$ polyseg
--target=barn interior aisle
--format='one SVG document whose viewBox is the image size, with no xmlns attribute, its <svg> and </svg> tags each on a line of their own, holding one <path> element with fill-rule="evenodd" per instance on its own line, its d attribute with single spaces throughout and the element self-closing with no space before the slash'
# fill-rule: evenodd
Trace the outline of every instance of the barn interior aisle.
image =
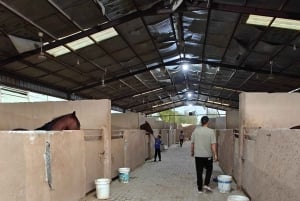
<svg viewBox="0 0 300 201">
<path fill-rule="evenodd" d="M 217 163 L 214 163 L 214 169 L 211 184 L 213 191 L 212 193 L 206 193 L 198 194 L 196 187 L 196 175 L 194 163 L 194 159 L 190 155 L 190 140 L 184 143 L 182 149 L 178 144 L 172 145 L 169 149 L 162 152 L 162 162 L 153 162 L 153 160 L 146 161 L 144 165 L 131 172 L 130 173 L 130 179 L 129 183 L 122 183 L 115 179 L 110 185 L 110 196 L 109 200 L 120 201 L 146 201 L 150 200 L 155 201 L 192 201 L 196 200 L 207 201 L 226 201 L 228 196 L 233 194 L 241 196 L 242 192 L 236 190 L 236 183 L 231 183 L 232 191 L 229 193 L 220 193 L 217 187 L 217 183 L 213 181 L 213 178 L 221 174 L 223 174 Z M 80 201 L 97 201 L 96 192 L 91 192 L 87 197 Z"/>
</svg>

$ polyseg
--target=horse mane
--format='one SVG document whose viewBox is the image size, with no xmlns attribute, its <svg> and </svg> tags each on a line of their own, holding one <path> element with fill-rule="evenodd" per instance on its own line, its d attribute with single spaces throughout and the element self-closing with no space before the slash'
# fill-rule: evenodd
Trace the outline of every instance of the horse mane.
<svg viewBox="0 0 300 201">
<path fill-rule="evenodd" d="M 67 117 L 65 116 L 69 116 L 71 115 L 76 121 L 78 126 L 80 127 L 80 123 L 77 117 L 76 116 L 76 115 L 74 110 L 73 113 L 62 115 L 53 119 L 49 122 L 45 123 L 44 125 L 40 127 L 35 129 L 36 130 L 48 130 L 46 131 L 52 130 L 52 127 L 56 122 L 62 118 Z"/>
</svg>

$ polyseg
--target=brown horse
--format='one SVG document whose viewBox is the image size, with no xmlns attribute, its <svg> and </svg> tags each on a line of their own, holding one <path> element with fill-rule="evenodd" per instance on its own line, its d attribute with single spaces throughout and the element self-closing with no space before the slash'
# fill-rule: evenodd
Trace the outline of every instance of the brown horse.
<svg viewBox="0 0 300 201">
<path fill-rule="evenodd" d="M 300 125 L 292 127 L 289 129 L 300 129 Z"/>
<path fill-rule="evenodd" d="M 38 128 L 34 129 L 37 130 L 80 130 L 80 123 L 76 115 L 75 111 L 72 113 L 60 116 L 55 118 L 51 121 Z"/>
<path fill-rule="evenodd" d="M 141 125 L 140 124 L 140 129 L 143 130 L 144 130 L 148 133 L 152 134 L 153 136 L 153 131 L 150 125 L 146 120 L 145 123 Z"/>
</svg>

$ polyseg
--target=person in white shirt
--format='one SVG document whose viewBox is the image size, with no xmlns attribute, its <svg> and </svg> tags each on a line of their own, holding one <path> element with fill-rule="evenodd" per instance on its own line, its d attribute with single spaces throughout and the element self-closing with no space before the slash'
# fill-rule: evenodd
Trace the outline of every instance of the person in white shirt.
<svg viewBox="0 0 300 201">
<path fill-rule="evenodd" d="M 209 186 L 213 168 L 213 160 L 217 161 L 218 160 L 216 148 L 216 138 L 215 131 L 212 129 L 208 128 L 208 125 L 209 119 L 206 115 L 201 118 L 201 122 L 202 126 L 197 126 L 193 132 L 191 138 L 191 156 L 195 158 L 195 162 L 197 178 L 197 182 L 198 192 L 202 193 L 204 189 L 208 191 L 212 191 L 212 190 Z M 202 175 L 204 167 L 206 170 L 205 178 L 204 183 L 204 187 L 203 184 L 203 180 Z"/>
</svg>

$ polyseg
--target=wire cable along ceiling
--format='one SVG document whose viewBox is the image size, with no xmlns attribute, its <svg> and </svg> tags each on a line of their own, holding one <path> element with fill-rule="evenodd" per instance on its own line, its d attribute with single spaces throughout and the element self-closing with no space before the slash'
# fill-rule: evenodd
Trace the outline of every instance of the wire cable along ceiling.
<svg viewBox="0 0 300 201">
<path fill-rule="evenodd" d="M 150 114 L 191 103 L 217 109 L 228 110 L 239 106 L 239 93 L 244 92 L 298 92 L 300 85 L 300 70 L 299 66 L 300 50 L 300 2 L 296 0 L 276 0 L 271 3 L 252 0 L 210 0 L 204 1 L 184 0 L 111 0 L 71 0 L 67 1 L 51 0 L 34 1 L 34 7 L 30 0 L 19 0 L 13 1 L 5 0 L 0 2 L 1 15 L 0 40 L 0 56 L 1 60 L 0 77 L 2 84 L 71 100 L 78 99 L 111 99 L 113 107 L 123 110 L 128 110 Z"/>
</svg>

